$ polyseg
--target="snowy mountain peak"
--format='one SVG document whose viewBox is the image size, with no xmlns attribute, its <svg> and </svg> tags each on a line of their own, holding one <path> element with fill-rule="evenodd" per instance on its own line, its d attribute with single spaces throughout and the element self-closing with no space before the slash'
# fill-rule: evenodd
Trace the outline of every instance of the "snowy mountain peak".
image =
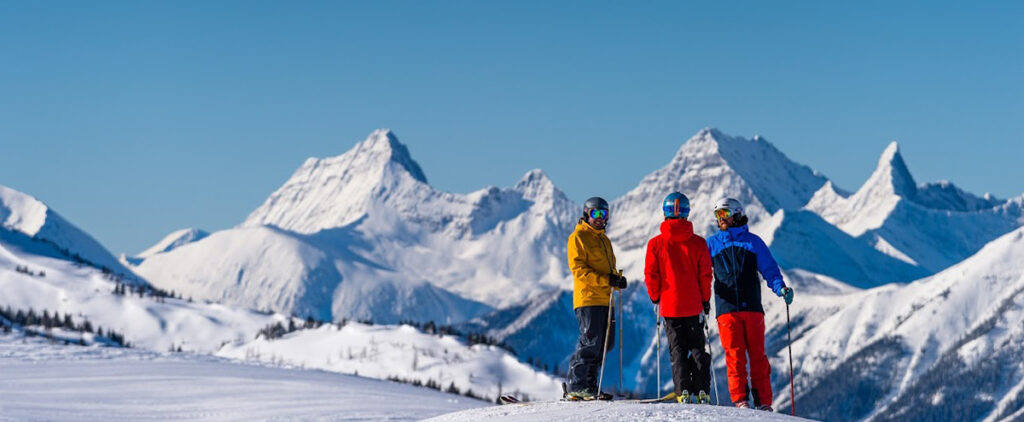
<svg viewBox="0 0 1024 422">
<path fill-rule="evenodd" d="M 917 189 L 917 185 L 909 171 L 902 156 L 897 141 L 892 141 L 883 152 L 879 160 L 878 165 L 875 171 L 869 179 L 866 185 L 884 186 L 892 189 L 892 193 L 905 198 L 912 198 L 916 195 Z"/>
<path fill-rule="evenodd" d="M 677 151 L 672 161 L 682 160 L 689 156 L 708 154 L 717 154 L 719 149 L 719 140 L 730 138 L 716 128 L 706 127 L 699 131 L 685 142 Z"/>
<path fill-rule="evenodd" d="M 190 228 L 186 229 L 178 230 L 171 233 L 151 247 L 135 256 L 138 258 L 147 258 L 160 253 L 168 252 L 179 247 L 203 239 L 210 234 L 200 229 Z"/>
<path fill-rule="evenodd" d="M 426 177 L 418 163 L 413 160 L 406 146 L 400 142 L 395 134 L 389 129 L 378 129 L 372 132 L 367 139 L 354 147 L 353 152 L 358 155 L 362 153 L 380 154 L 389 160 L 401 166 L 420 182 L 427 183 Z"/>
<path fill-rule="evenodd" d="M 707 126 L 697 132 L 692 139 L 696 138 L 713 140 L 719 138 L 729 138 L 730 136 L 726 134 L 717 128 L 713 127 Z"/>
<path fill-rule="evenodd" d="M 730 136 L 716 129 L 708 127 L 700 130 L 683 144 L 668 164 L 645 177 L 636 188 L 612 203 L 612 215 L 630 217 L 611 221 L 609 232 L 618 247 L 629 249 L 643 247 L 663 219 L 660 209 L 660 202 L 669 192 L 678 191 L 688 196 L 691 203 L 690 217 L 698 234 L 706 235 L 716 230 L 712 213 L 713 202 L 723 197 L 733 197 L 744 203 L 751 222 L 755 223 L 780 209 L 798 209 L 804 206 L 825 183 L 826 179 L 809 168 L 792 161 L 761 136 L 750 139 Z"/>
<path fill-rule="evenodd" d="M 321 159 L 313 158 L 306 160 L 290 179 L 269 197 L 264 204 L 253 212 L 241 226 L 273 225 L 288 230 L 304 233 L 312 233 L 323 229 L 341 227 L 362 218 L 375 202 L 385 201 L 397 191 L 404 197 L 433 195 L 433 189 L 427 184 L 426 177 L 420 167 L 412 158 L 408 149 L 390 130 L 380 129 L 373 132 L 364 140 L 342 155 Z"/>
<path fill-rule="evenodd" d="M 526 173 L 516 184 L 512 189 L 522 194 L 524 199 L 536 202 L 543 200 L 549 200 L 555 198 L 565 198 L 564 193 L 555 186 L 546 173 L 539 169 L 533 169 Z"/>
</svg>

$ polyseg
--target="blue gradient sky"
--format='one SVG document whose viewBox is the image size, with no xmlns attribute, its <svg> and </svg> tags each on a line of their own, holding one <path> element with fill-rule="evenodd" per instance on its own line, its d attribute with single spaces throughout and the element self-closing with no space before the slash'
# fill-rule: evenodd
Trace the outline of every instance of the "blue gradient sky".
<svg viewBox="0 0 1024 422">
<path fill-rule="evenodd" d="M 734 135 L 766 137 L 793 159 L 821 171 L 846 189 L 854 190 L 868 177 L 886 144 L 897 139 L 918 182 L 947 179 L 970 191 L 1008 197 L 1024 193 L 1024 2 L 700 2 L 426 2 L 0 2 L 0 183 L 39 197 L 116 252 L 138 252 L 177 228 L 223 229 L 239 223 L 308 157 L 339 155 L 379 126 L 393 128 L 437 188 L 465 193 L 488 185 L 509 186 L 531 168 L 542 168 L 577 202 L 594 194 L 615 198 L 635 186 L 644 175 L 664 165 L 685 140 L 705 125 Z"/>
</svg>

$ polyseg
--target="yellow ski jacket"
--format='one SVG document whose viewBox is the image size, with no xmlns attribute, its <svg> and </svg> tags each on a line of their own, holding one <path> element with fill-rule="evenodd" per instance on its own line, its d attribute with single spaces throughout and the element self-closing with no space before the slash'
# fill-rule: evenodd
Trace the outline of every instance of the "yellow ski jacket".
<svg viewBox="0 0 1024 422">
<path fill-rule="evenodd" d="M 609 283 L 609 276 L 616 267 L 616 263 L 610 240 L 606 235 L 604 230 L 597 230 L 581 219 L 568 239 L 567 251 L 569 267 L 574 279 L 574 290 L 573 303 L 574 309 L 586 306 L 608 306 L 612 289 Z"/>
</svg>

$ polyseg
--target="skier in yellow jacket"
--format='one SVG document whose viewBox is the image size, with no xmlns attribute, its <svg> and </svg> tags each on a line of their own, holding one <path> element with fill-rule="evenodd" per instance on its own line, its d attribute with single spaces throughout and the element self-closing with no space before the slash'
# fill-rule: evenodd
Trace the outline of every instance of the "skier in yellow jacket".
<svg viewBox="0 0 1024 422">
<path fill-rule="evenodd" d="M 606 353 L 605 344 L 610 348 L 614 343 L 612 338 L 605 340 L 606 333 L 614 335 L 614 319 L 608 327 L 612 288 L 625 289 L 628 281 L 615 271 L 615 258 L 610 241 L 604 232 L 610 215 L 607 201 L 599 197 L 592 197 L 585 202 L 583 215 L 568 239 L 568 263 L 574 279 L 574 310 L 578 321 L 580 334 L 575 353 L 571 357 L 568 378 L 568 398 L 579 400 L 610 399 L 610 395 L 597 391 L 599 369 Z"/>
</svg>

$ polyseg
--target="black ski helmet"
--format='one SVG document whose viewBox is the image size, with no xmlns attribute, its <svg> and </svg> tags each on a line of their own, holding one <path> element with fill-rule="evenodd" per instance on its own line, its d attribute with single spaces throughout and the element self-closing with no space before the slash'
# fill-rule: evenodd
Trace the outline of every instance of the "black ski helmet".
<svg viewBox="0 0 1024 422">
<path fill-rule="evenodd" d="M 589 217 L 590 210 L 595 209 L 601 209 L 608 210 L 609 208 L 608 202 L 604 199 L 600 197 L 591 197 L 585 201 L 583 209 L 583 217 L 585 218 Z"/>
</svg>

